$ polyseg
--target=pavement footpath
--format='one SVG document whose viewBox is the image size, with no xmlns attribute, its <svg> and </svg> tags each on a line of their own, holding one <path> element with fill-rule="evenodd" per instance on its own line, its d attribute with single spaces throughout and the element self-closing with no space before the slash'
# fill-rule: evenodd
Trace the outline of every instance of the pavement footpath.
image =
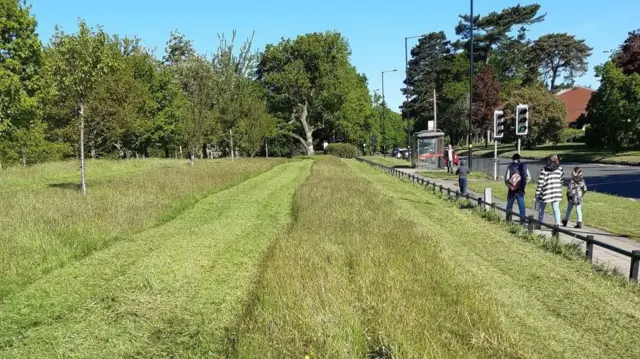
<svg viewBox="0 0 640 359">
<path fill-rule="evenodd" d="M 585 226 L 581 229 L 570 228 L 571 231 L 584 236 L 591 235 L 597 240 L 629 251 L 640 250 L 640 243 L 636 241 L 591 227 Z M 630 272 L 631 258 L 598 246 L 594 246 L 593 257 L 593 262 L 603 264 L 618 271 L 628 277 Z M 459 190 L 457 181 L 451 180 L 434 179 L 419 175 L 417 170 L 412 168 L 396 168 L 403 172 L 408 173 L 443 186 L 444 189 L 449 188 L 454 191 Z M 570 236 L 560 233 L 560 239 L 567 243 L 578 243 L 586 252 L 586 244 L 582 241 Z M 506 208 L 506 201 L 493 196 L 492 202 L 501 207 Z M 543 222 L 547 224 L 554 225 L 553 215 L 546 213 Z M 537 233 L 547 236 L 552 236 L 552 230 L 544 228 L 541 230 L 536 230 Z M 527 216 L 531 215 L 537 219 L 537 211 L 531 208 L 527 208 Z M 476 199 L 484 195 L 471 191 L 467 191 Z M 514 210 L 517 214 L 517 205 L 514 205 Z M 514 216 L 515 221 L 518 217 Z"/>
</svg>

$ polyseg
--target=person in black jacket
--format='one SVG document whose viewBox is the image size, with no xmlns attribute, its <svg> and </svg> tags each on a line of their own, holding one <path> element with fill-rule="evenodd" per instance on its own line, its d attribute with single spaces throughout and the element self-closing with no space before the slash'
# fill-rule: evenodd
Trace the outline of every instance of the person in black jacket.
<svg viewBox="0 0 640 359">
<path fill-rule="evenodd" d="M 517 201 L 518 203 L 520 218 L 520 222 L 523 223 L 526 216 L 525 198 L 526 186 L 531 180 L 531 176 L 526 164 L 521 162 L 521 156 L 518 154 L 514 154 L 512 158 L 512 163 L 507 168 L 504 178 L 505 183 L 508 187 L 507 204 L 507 212 L 512 213 L 514 202 Z"/>
</svg>

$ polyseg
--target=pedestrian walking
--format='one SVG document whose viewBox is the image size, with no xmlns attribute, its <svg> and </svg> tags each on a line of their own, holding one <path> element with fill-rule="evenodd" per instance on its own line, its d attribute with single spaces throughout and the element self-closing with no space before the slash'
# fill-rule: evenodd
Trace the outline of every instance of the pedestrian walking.
<svg viewBox="0 0 640 359">
<path fill-rule="evenodd" d="M 568 207 L 562 224 L 566 227 L 569 221 L 571 213 L 574 207 L 576 208 L 577 222 L 576 226 L 573 228 L 582 228 L 583 222 L 582 205 L 585 193 L 587 192 L 587 187 L 585 182 L 583 173 L 579 167 L 575 167 L 572 172 L 572 178 L 568 187 L 567 191 Z"/>
<path fill-rule="evenodd" d="M 471 173 L 470 169 L 466 166 L 465 160 L 461 160 L 459 166 L 456 171 L 456 175 L 458 175 L 458 181 L 461 193 L 466 195 L 467 191 L 467 176 Z"/>
<path fill-rule="evenodd" d="M 454 158 L 452 145 L 450 144 L 449 144 L 446 151 L 447 159 L 447 173 L 453 173 L 453 160 Z"/>
<path fill-rule="evenodd" d="M 558 156 L 555 154 L 550 156 L 547 165 L 541 170 L 536 191 L 536 198 L 539 203 L 539 209 L 538 218 L 541 223 L 543 221 L 546 204 L 551 203 L 554 215 L 555 225 L 560 225 L 560 211 L 559 204 L 562 199 L 562 186 L 564 174 L 562 167 L 560 165 Z"/>
<path fill-rule="evenodd" d="M 521 162 L 521 156 L 518 154 L 514 154 L 512 158 L 512 163 L 507 168 L 504 178 L 505 183 L 508 187 L 507 204 L 507 213 L 511 214 L 513 209 L 514 202 L 517 201 L 520 215 L 520 222 L 523 223 L 526 216 L 525 197 L 527 184 L 531 182 L 531 176 L 527 165 Z"/>
</svg>

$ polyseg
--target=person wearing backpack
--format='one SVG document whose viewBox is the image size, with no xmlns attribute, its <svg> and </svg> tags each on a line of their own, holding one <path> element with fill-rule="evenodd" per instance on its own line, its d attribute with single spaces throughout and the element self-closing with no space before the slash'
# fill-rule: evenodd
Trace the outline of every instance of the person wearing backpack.
<svg viewBox="0 0 640 359">
<path fill-rule="evenodd" d="M 576 207 L 577 221 L 575 228 L 582 228 L 583 221 L 582 210 L 582 205 L 584 196 L 587 191 L 587 187 L 585 182 L 583 173 L 579 167 L 574 167 L 572 174 L 572 178 L 568 187 L 567 191 L 568 207 L 563 221 L 562 222 L 563 226 L 566 227 L 570 218 L 571 213 L 574 207 Z"/>
<path fill-rule="evenodd" d="M 520 218 L 520 222 L 523 223 L 526 216 L 525 198 L 526 184 L 531 181 L 531 176 L 526 164 L 521 162 L 521 156 L 518 154 L 514 154 L 512 158 L 512 163 L 507 168 L 504 178 L 505 183 L 508 187 L 507 204 L 507 212 L 512 213 L 514 202 L 517 201 L 518 203 Z"/>
<path fill-rule="evenodd" d="M 555 222 L 555 225 L 560 225 L 560 212 L 559 203 L 562 198 L 562 187 L 564 174 L 563 169 L 560 165 L 558 156 L 555 154 L 550 156 L 547 165 L 541 170 L 538 182 L 538 186 L 536 192 L 536 198 L 539 203 L 539 209 L 538 218 L 541 223 L 543 221 L 546 204 L 551 203 L 553 210 Z"/>
</svg>

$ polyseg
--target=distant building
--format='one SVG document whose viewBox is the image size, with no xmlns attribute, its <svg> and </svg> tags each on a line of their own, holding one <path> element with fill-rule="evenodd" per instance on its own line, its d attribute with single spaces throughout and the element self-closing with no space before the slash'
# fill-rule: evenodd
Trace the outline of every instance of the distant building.
<svg viewBox="0 0 640 359">
<path fill-rule="evenodd" d="M 570 126 L 583 114 L 586 114 L 586 108 L 592 94 L 595 90 L 584 87 L 578 86 L 573 88 L 560 91 L 556 95 L 565 105 L 567 112 L 567 121 Z"/>
</svg>

